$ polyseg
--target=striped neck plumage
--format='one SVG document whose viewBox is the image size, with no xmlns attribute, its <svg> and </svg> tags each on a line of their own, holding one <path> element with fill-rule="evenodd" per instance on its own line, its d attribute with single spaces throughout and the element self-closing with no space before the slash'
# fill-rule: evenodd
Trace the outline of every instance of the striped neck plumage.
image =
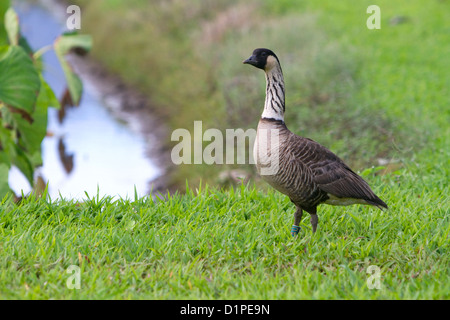
<svg viewBox="0 0 450 320">
<path fill-rule="evenodd" d="M 285 91 L 284 80 L 282 72 L 281 67 L 277 61 L 275 61 L 270 69 L 266 69 L 266 97 L 264 109 L 261 118 L 265 119 L 269 119 L 280 120 L 284 122 L 285 103 Z"/>
</svg>

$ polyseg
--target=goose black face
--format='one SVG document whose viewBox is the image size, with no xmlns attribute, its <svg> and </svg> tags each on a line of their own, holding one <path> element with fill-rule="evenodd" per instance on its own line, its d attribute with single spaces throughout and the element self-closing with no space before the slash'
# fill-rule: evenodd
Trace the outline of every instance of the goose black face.
<svg viewBox="0 0 450 320">
<path fill-rule="evenodd" d="M 268 49 L 263 48 L 259 48 L 254 50 L 252 56 L 242 62 L 245 64 L 249 64 L 261 69 L 265 70 L 265 69 L 267 62 L 268 57 L 272 56 L 276 58 L 277 61 L 279 61 L 277 57 L 274 52 Z"/>
</svg>

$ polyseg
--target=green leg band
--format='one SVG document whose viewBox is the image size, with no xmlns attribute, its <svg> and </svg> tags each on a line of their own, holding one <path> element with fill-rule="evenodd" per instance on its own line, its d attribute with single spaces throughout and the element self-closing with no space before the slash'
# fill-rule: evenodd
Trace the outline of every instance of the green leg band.
<svg viewBox="0 0 450 320">
<path fill-rule="evenodd" d="M 293 237 L 297 236 L 301 228 L 299 226 L 293 225 L 291 229 L 291 234 Z"/>
</svg>

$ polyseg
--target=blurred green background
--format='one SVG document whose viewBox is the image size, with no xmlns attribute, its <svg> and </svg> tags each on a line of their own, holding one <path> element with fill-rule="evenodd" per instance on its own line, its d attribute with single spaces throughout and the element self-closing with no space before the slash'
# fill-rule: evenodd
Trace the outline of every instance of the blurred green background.
<svg viewBox="0 0 450 320">
<path fill-rule="evenodd" d="M 450 6 L 448 1 L 391 1 L 381 0 L 376 3 L 381 8 L 381 30 L 368 30 L 366 22 L 370 15 L 365 11 L 374 1 L 281 0 L 147 1 L 142 0 L 120 1 L 100 1 L 76 0 L 82 11 L 82 33 L 92 34 L 94 41 L 92 56 L 150 98 L 153 113 L 168 125 L 169 133 L 180 127 L 192 131 L 194 120 L 203 120 L 203 130 L 210 128 L 256 128 L 263 107 L 265 80 L 263 74 L 240 63 L 257 47 L 271 48 L 280 58 L 286 81 L 286 122 L 291 131 L 313 139 L 328 147 L 357 170 L 388 163 L 387 171 L 397 170 L 400 162 L 407 160 L 414 164 L 420 162 L 420 170 L 433 169 L 436 160 L 448 163 L 448 152 L 445 140 L 449 137 L 450 99 L 448 95 L 450 62 Z M 184 165 L 170 168 L 166 177 L 169 188 L 183 190 L 187 179 L 192 186 L 201 181 L 216 185 L 227 184 L 220 176 L 236 168 L 243 169 L 249 177 L 256 178 L 252 165 Z M 162 137 L 169 150 L 174 145 L 169 136 Z M 437 170 L 445 170 L 444 179 L 448 174 L 448 165 Z"/>
<path fill-rule="evenodd" d="M 368 30 L 366 22 L 370 15 L 365 11 L 374 1 L 303 1 L 299 0 L 221 1 L 95 1 L 77 0 L 82 9 L 83 31 L 93 35 L 95 43 L 93 55 L 113 71 L 148 95 L 156 112 L 172 130 L 178 128 L 192 129 L 194 120 L 203 120 L 203 128 L 256 128 L 264 101 L 264 75 L 240 63 L 257 47 L 268 47 L 275 51 L 281 60 L 286 82 L 286 123 L 293 132 L 313 139 L 327 146 L 358 170 L 391 160 L 405 158 L 411 159 L 420 152 L 435 152 L 444 147 L 443 137 L 448 137 L 450 99 L 448 95 L 450 62 L 450 7 L 448 1 L 376 1 L 381 10 L 381 30 Z M 202 181 L 217 184 L 219 172 L 232 170 L 234 166 L 216 165 L 185 165 L 174 169 L 168 178 L 168 185 L 182 187 L 187 179 L 192 185 Z M 249 166 L 245 169 L 251 176 L 255 171 Z"/>
</svg>

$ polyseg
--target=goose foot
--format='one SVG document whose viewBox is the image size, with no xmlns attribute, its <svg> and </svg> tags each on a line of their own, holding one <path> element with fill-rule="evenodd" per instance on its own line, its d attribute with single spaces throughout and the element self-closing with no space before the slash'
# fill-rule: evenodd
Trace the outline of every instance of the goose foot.
<svg viewBox="0 0 450 320">
<path fill-rule="evenodd" d="M 291 234 L 293 237 L 297 236 L 299 232 L 302 229 L 299 226 L 293 225 L 291 229 Z"/>
</svg>

